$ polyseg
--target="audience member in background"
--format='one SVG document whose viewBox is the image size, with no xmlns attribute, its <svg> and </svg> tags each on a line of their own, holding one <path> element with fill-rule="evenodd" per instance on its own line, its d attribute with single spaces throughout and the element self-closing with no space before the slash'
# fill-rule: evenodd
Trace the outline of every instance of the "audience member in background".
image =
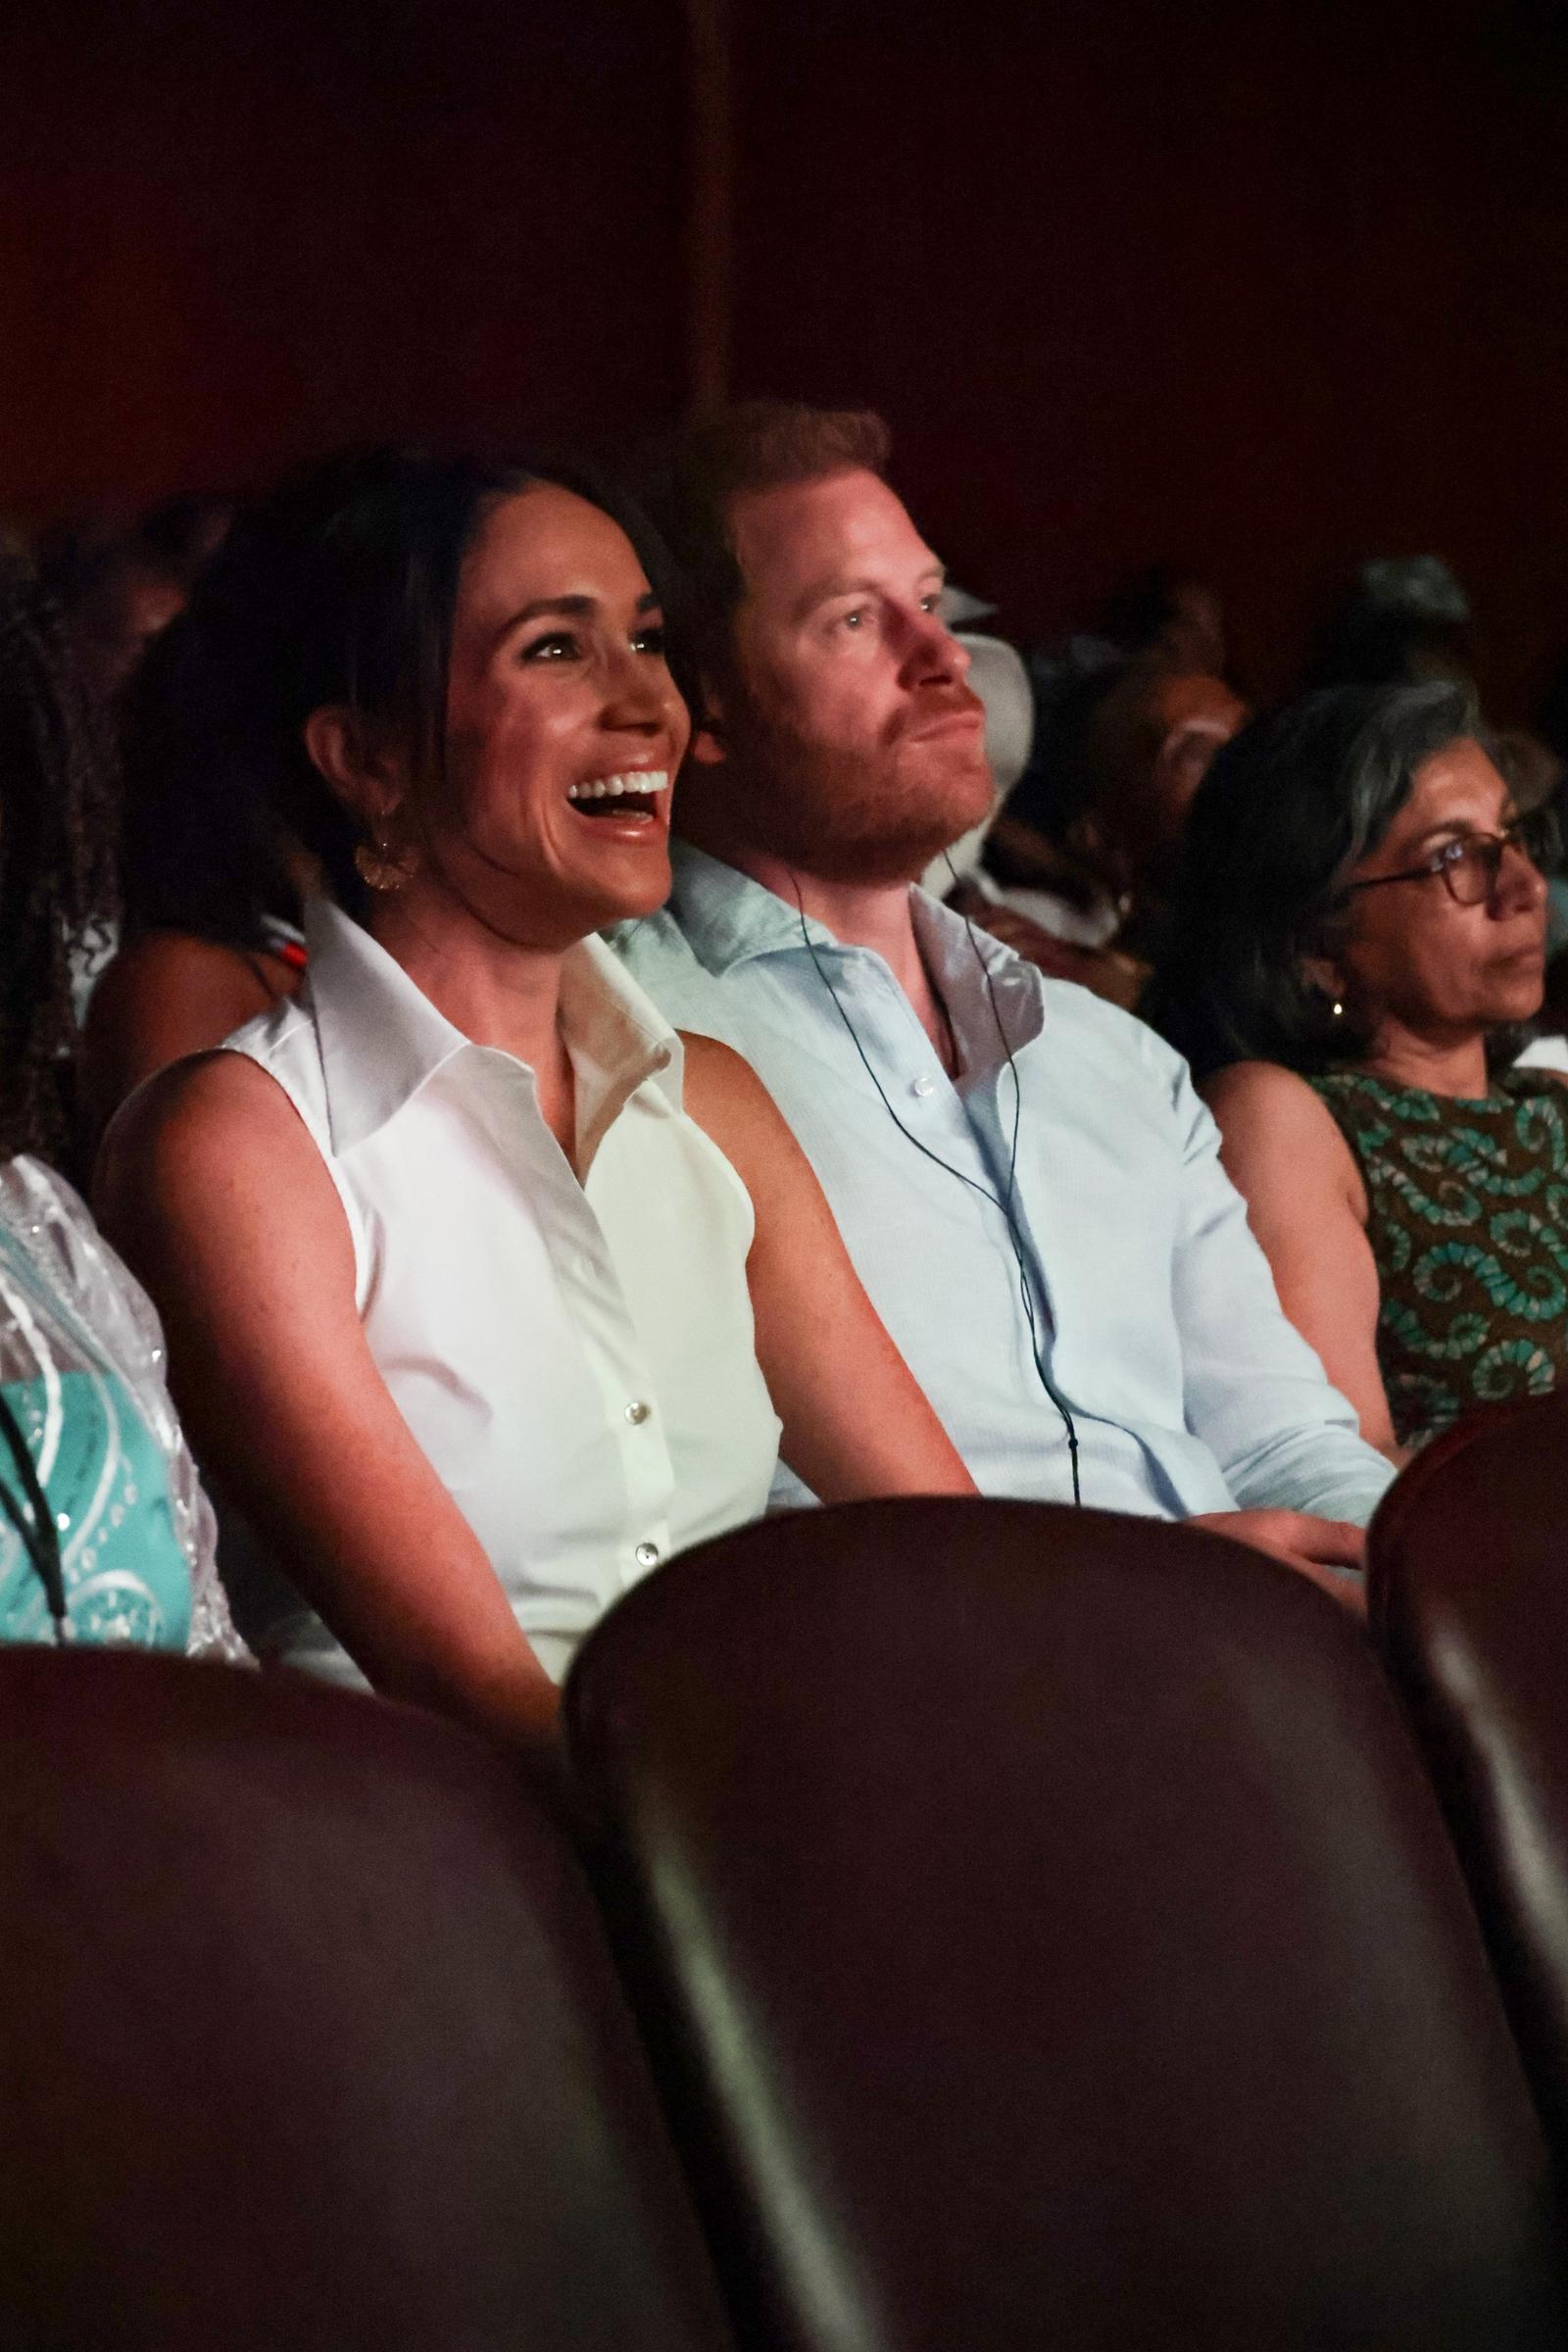
<svg viewBox="0 0 1568 2352">
<path fill-rule="evenodd" d="M 1343 685 L 1396 685 L 1438 678 L 1469 684 L 1473 679 L 1472 612 L 1468 596 L 1449 567 L 1435 556 L 1376 559 L 1365 563 L 1325 618 L 1314 639 L 1303 682 L 1306 689 Z"/>
<path fill-rule="evenodd" d="M 74 1040 L 72 947 L 114 913 L 117 795 L 112 749 L 59 612 L 21 559 L 0 554 L 0 1640 L 146 1645 L 241 1656 L 215 1569 L 213 1522 L 163 1383 L 161 1333 L 145 1297 L 99 1234 L 72 1187 L 46 1163 L 65 1147 L 68 1125 L 61 1088 Z"/>
<path fill-rule="evenodd" d="M 1192 1061 L 1222 1129 L 1224 1157 L 1270 1261 L 1284 1307 L 1359 1413 L 1364 1436 L 1384 1448 L 1424 1440 L 1472 1405 L 1550 1391 L 1568 1363 L 1568 1094 L 1546 1071 L 1492 1071 L 1509 1027 L 1535 1014 L 1543 990 L 1545 888 L 1542 868 L 1556 852 L 1550 814 L 1518 815 L 1465 687 L 1439 679 L 1416 687 L 1324 689 L 1252 723 L 1217 758 L 1192 810 L 1175 933 L 1147 1011 Z"/>
<path fill-rule="evenodd" d="M 236 536 L 188 617 L 213 670 L 199 712 L 205 755 L 235 794 L 263 793 L 276 826 L 315 849 L 336 902 L 311 901 L 309 986 L 215 1053 L 164 1072 L 123 1108 L 101 1155 L 108 1211 L 166 1309 L 174 1378 L 204 1460 L 301 1584 L 260 1644 L 331 1675 L 355 1660 L 374 1684 L 509 1735 L 547 1733 L 570 1649 L 606 1606 L 664 1555 L 761 1511 L 779 1453 L 834 1496 L 973 1488 L 866 1301 L 808 1168 L 750 1070 L 705 1039 L 682 1046 L 593 932 L 667 895 L 667 795 L 689 734 L 644 562 L 624 528 L 568 478 L 382 454 L 330 466 L 292 487 Z"/>
<path fill-rule="evenodd" d="M 985 883 L 959 906 L 1055 975 L 1077 980 L 1130 1009 L 1142 992 L 1168 906 L 1187 810 L 1209 760 L 1245 718 L 1243 708 L 1221 679 L 1141 660 L 1099 667 L 1063 682 L 1043 723 L 1030 763 L 989 831 L 981 859 L 992 894 L 1061 947 L 1035 952 L 1035 942 L 1010 934 L 982 905 Z"/>
<path fill-rule="evenodd" d="M 1199 574 L 1168 564 L 1157 564 L 1126 577 L 1112 589 L 1102 612 L 1099 638 L 1125 656 L 1152 659 L 1183 672 L 1224 678 L 1227 662 L 1223 606 L 1218 592 Z"/>
<path fill-rule="evenodd" d="M 211 620 L 198 636 L 177 620 L 152 651 L 127 702 L 125 751 L 122 945 L 96 980 L 86 1007 L 80 1074 L 82 1132 L 90 1152 L 119 1105 L 145 1078 L 176 1059 L 218 1046 L 245 1022 L 294 994 L 305 970 L 302 902 L 318 880 L 318 862 L 255 793 L 236 792 L 228 768 L 214 767 L 209 741 L 223 712 L 207 707 L 229 696 L 229 681 L 215 675 L 206 652 Z"/>
<path fill-rule="evenodd" d="M 40 548 L 40 570 L 70 618 L 90 684 L 106 702 L 116 701 L 129 684 L 151 645 L 184 608 L 197 575 L 221 543 L 231 512 L 221 501 L 180 496 L 153 510 L 128 529 L 106 524 L 68 527 L 48 537 Z"/>
<path fill-rule="evenodd" d="M 1430 678 L 1448 679 L 1476 691 L 1472 609 L 1469 597 L 1451 570 L 1438 558 L 1432 556 L 1367 562 L 1318 632 L 1305 679 L 1306 688 L 1335 685 L 1392 686 L 1415 684 Z M 1560 797 L 1564 771 L 1548 728 L 1488 727 L 1488 748 L 1521 814 L 1532 811 Z M 1546 999 L 1540 1026 L 1548 1033 L 1526 1048 L 1526 1061 L 1568 1069 L 1568 1049 L 1561 1034 L 1568 1021 L 1568 963 L 1560 964 L 1554 976 L 1548 959 Z M 1548 877 L 1547 958 L 1557 957 L 1568 945 L 1568 886 Z"/>
<path fill-rule="evenodd" d="M 689 572 L 705 684 L 703 713 L 678 797 L 674 893 L 668 910 L 617 933 L 617 948 L 673 1020 L 735 1044 L 756 1065 L 814 1164 L 863 1282 L 984 1493 L 1065 1500 L 1076 1483 L 1086 1504 L 1164 1516 L 1198 1515 L 1305 1565 L 1357 1558 L 1357 1530 L 1299 1513 L 1362 1522 L 1392 1476 L 1285 1318 L 1182 1065 L 1148 1030 L 1080 989 L 1055 984 L 910 884 L 987 807 L 992 789 L 965 654 L 939 617 L 942 566 L 882 476 L 887 437 L 877 418 L 756 403 L 716 417 L 671 464 L 660 507 Z"/>
</svg>

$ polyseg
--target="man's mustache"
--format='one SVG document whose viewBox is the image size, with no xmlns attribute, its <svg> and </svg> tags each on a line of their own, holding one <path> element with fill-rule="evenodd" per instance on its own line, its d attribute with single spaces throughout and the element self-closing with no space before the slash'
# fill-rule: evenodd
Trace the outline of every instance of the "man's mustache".
<svg viewBox="0 0 1568 2352">
<path fill-rule="evenodd" d="M 895 736 L 916 734 L 949 718 L 959 717 L 976 717 L 984 722 L 985 709 L 981 698 L 966 685 L 948 688 L 934 689 L 914 707 L 900 713 L 893 730 Z"/>
</svg>

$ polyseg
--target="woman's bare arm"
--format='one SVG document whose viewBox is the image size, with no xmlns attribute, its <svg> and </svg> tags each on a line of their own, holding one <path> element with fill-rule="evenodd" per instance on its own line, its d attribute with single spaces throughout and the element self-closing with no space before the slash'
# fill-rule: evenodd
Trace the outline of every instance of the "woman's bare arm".
<svg viewBox="0 0 1568 2352">
<path fill-rule="evenodd" d="M 372 1358 L 356 1306 L 352 1242 L 341 1203 L 317 1148 L 282 1091 L 267 1072 L 241 1055 L 214 1053 L 166 1071 L 129 1104 L 104 1143 L 98 1189 L 104 1225 L 156 1300 L 168 1335 L 172 1388 L 194 1449 L 220 1492 L 232 1498 L 376 1688 L 514 1739 L 549 1733 L 558 1695 L 520 1630 L 488 1559 L 405 1423 Z"/>
<path fill-rule="evenodd" d="M 818 1496 L 830 1501 L 903 1493 L 974 1493 L 974 1486 L 960 1458 L 865 1296 L 810 1165 L 751 1066 L 727 1048 L 704 1037 L 688 1036 L 686 1044 L 686 1106 L 736 1169 L 753 1200 L 757 1229 L 748 1264 L 760 1362 L 783 1426 L 782 1456 Z"/>
<path fill-rule="evenodd" d="M 214 1048 L 282 996 L 291 994 L 299 976 L 275 958 L 259 955 L 252 958 L 231 948 L 182 933 L 148 932 L 119 951 L 94 988 L 85 1022 L 80 1069 L 80 1096 L 89 1144 L 95 1144 L 121 1103 L 150 1075 L 179 1059 Z"/>
<path fill-rule="evenodd" d="M 1220 1129 L 1222 1164 L 1247 1201 L 1250 1226 L 1271 1266 L 1283 1310 L 1320 1357 L 1327 1376 L 1355 1408 L 1366 1442 L 1399 1458 L 1375 1347 L 1381 1287 L 1366 1230 L 1367 1203 L 1358 1168 L 1330 1111 L 1300 1077 L 1277 1064 L 1241 1062 L 1214 1075 L 1201 1090 Z"/>
</svg>

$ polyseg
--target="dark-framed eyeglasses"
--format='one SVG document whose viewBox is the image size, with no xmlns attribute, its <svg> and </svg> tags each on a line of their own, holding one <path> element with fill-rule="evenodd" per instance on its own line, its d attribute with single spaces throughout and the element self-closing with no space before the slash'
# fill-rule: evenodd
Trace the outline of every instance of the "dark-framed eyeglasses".
<svg viewBox="0 0 1568 2352">
<path fill-rule="evenodd" d="M 1562 855 L 1562 833 L 1554 811 L 1544 807 L 1514 818 L 1498 832 L 1461 835 L 1441 845 L 1419 863 L 1396 872 L 1353 881 L 1347 886 L 1348 895 L 1395 883 L 1440 879 L 1455 903 L 1466 907 L 1487 903 L 1496 894 L 1505 854 L 1512 849 L 1543 874 L 1554 870 Z"/>
</svg>

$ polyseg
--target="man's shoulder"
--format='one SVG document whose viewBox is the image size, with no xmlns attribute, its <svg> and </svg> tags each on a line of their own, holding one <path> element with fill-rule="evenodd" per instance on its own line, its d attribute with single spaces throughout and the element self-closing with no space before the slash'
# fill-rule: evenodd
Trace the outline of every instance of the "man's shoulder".
<svg viewBox="0 0 1568 2352">
<path fill-rule="evenodd" d="M 1182 1057 L 1147 1022 L 1075 981 L 1042 975 L 1040 983 L 1049 1020 L 1063 1031 L 1092 1043 L 1097 1048 L 1161 1071 L 1179 1066 Z"/>
<path fill-rule="evenodd" d="M 1181 1054 L 1143 1020 L 1076 982 L 1036 973 L 1043 1012 L 1042 1033 L 1058 1055 L 1068 1056 L 1098 1073 L 1100 1079 L 1157 1089 L 1168 1098 L 1179 1088 L 1187 1073 Z"/>
<path fill-rule="evenodd" d="M 669 988 L 712 983 L 712 977 L 672 908 L 667 906 L 654 913 L 618 923 L 602 936 L 624 968 L 658 1004 Z"/>
</svg>

